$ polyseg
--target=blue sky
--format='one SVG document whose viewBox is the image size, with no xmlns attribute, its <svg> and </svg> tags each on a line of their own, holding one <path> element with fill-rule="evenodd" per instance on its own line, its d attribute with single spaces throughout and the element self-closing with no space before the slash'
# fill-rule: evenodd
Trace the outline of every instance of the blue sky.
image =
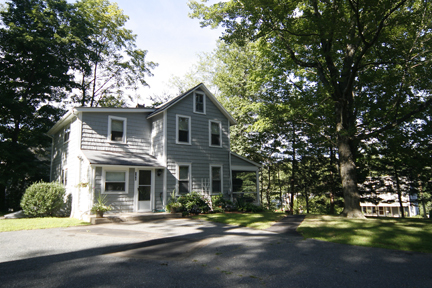
<svg viewBox="0 0 432 288">
<path fill-rule="evenodd" d="M 170 89 L 167 84 L 172 75 L 181 76 L 198 60 L 197 54 L 203 52 L 211 52 L 216 46 L 216 41 L 221 34 L 221 30 L 212 30 L 209 28 L 201 28 L 198 19 L 191 19 L 187 16 L 190 10 L 187 4 L 189 0 L 111 0 L 111 2 L 116 2 L 119 6 L 129 18 L 125 28 L 131 29 L 137 36 L 137 46 L 141 49 L 148 50 L 147 60 L 160 64 L 153 72 L 154 76 L 146 79 L 148 83 L 151 87 L 140 90 L 139 93 L 143 102 L 151 95 L 160 95 L 164 93 L 176 93 L 177 91 Z M 214 3 L 220 1 L 212 0 L 208 3 Z M 0 0 L 0 3 L 5 3 L 7 0 Z M 67 0 L 70 2 L 76 2 L 73 0 Z"/>
</svg>

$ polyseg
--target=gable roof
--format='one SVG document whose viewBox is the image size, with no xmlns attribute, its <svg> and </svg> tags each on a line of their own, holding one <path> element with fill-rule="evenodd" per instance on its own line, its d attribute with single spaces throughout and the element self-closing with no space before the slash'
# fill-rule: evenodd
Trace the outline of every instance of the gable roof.
<svg viewBox="0 0 432 288">
<path fill-rule="evenodd" d="M 221 104 L 216 98 L 206 87 L 203 83 L 200 83 L 200 84 L 187 91 L 171 100 L 159 107 L 153 112 L 148 115 L 146 119 L 149 119 L 165 111 L 189 95 L 194 91 L 198 89 L 199 89 L 203 90 L 207 97 L 207 98 L 211 100 L 213 104 L 217 107 L 224 116 L 227 117 L 231 125 L 233 125 L 237 124 L 237 122 L 231 115 Z"/>
</svg>

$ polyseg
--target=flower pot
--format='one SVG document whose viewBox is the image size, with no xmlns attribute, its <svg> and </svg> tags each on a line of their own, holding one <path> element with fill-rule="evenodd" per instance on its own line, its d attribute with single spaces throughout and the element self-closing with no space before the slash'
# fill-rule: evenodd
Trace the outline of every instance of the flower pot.
<svg viewBox="0 0 432 288">
<path fill-rule="evenodd" d="M 96 218 L 103 218 L 104 212 L 102 211 L 96 211 Z"/>
</svg>

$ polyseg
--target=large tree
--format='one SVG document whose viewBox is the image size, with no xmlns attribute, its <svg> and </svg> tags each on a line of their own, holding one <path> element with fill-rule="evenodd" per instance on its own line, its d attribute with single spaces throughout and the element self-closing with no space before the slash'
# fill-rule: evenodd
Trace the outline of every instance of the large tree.
<svg viewBox="0 0 432 288">
<path fill-rule="evenodd" d="M 426 109 L 432 102 L 430 95 L 431 81 L 429 76 L 431 72 L 430 58 L 432 51 L 431 30 L 432 8 L 429 1 L 386 0 L 378 1 L 356 1 L 352 0 L 338 1 L 301 1 L 283 0 L 277 1 L 255 0 L 232 0 L 208 6 L 191 0 L 190 6 L 193 10 L 192 16 L 202 18 L 202 26 L 213 26 L 221 25 L 226 28 L 222 39 L 228 42 L 244 43 L 248 41 L 264 40 L 272 45 L 272 53 L 275 65 L 293 73 L 293 79 L 305 80 L 316 85 L 317 104 L 333 106 L 333 127 L 336 133 L 341 178 L 344 196 L 344 215 L 348 217 L 363 217 L 360 208 L 360 199 L 357 186 L 356 161 L 360 141 L 368 141 L 380 134 L 413 119 L 420 112 Z"/>
<path fill-rule="evenodd" d="M 0 14 L 1 27 L 0 32 L 0 195 L 8 194 L 8 208 L 18 208 L 20 198 L 26 186 L 30 182 L 44 178 L 49 174 L 48 158 L 46 148 L 50 146 L 50 139 L 43 134 L 58 118 L 60 114 L 57 103 L 65 98 L 65 92 L 74 88 L 74 77 L 71 71 L 78 68 L 89 71 L 89 66 L 78 65 L 85 53 L 90 40 L 89 35 L 93 34 L 87 22 L 80 16 L 72 5 L 63 0 L 11 0 Z"/>
<path fill-rule="evenodd" d="M 145 77 L 152 76 L 151 70 L 156 67 L 155 63 L 146 61 L 147 51 L 137 48 L 136 43 L 137 36 L 130 30 L 124 27 L 129 17 L 123 13 L 116 3 L 112 3 L 107 0 L 80 0 L 76 4 L 79 14 L 89 22 L 95 34 L 91 35 L 92 43 L 88 46 L 89 51 L 84 64 L 91 64 L 91 71 L 87 70 L 85 65 L 77 77 L 77 82 L 79 82 L 79 91 L 73 98 L 74 102 L 78 103 L 84 106 L 96 107 L 97 106 L 124 106 L 127 99 L 133 100 L 134 93 L 138 88 L 149 85 L 145 82 Z"/>
</svg>

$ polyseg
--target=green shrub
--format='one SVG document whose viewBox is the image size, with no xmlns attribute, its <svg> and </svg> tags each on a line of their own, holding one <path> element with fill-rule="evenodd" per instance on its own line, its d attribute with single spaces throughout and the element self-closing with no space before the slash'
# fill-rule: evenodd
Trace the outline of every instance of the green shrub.
<svg viewBox="0 0 432 288">
<path fill-rule="evenodd" d="M 203 198 L 202 198 L 200 194 L 196 192 L 192 192 L 185 195 L 180 196 L 177 201 L 177 202 L 181 203 L 187 213 L 193 214 L 204 213 L 209 212 L 210 208 Z"/>
<path fill-rule="evenodd" d="M 28 187 L 21 200 L 21 207 L 26 215 L 33 217 L 40 217 L 53 216 L 57 214 L 60 210 L 64 204 L 65 190 L 64 186 L 60 183 L 55 182 L 49 183 L 41 182 L 37 182 Z"/>
<path fill-rule="evenodd" d="M 221 208 L 224 210 L 230 210 L 230 209 L 233 205 L 232 201 L 228 200 L 224 198 L 222 193 L 217 195 L 211 196 L 213 206 L 213 210 L 215 210 L 217 208 Z"/>
</svg>

